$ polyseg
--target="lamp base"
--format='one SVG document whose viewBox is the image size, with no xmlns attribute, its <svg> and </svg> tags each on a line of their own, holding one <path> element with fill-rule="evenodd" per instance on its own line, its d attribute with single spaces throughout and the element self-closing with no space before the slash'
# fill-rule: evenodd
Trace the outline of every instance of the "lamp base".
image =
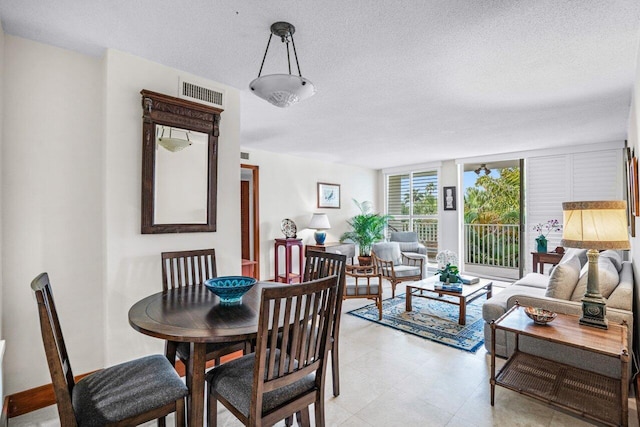
<svg viewBox="0 0 640 427">
<path fill-rule="evenodd" d="M 326 232 L 322 231 L 317 231 L 314 233 L 314 237 L 317 245 L 323 245 L 325 241 L 326 237 Z"/>
<path fill-rule="evenodd" d="M 579 323 L 583 325 L 604 329 L 608 329 L 608 322 L 606 318 L 606 306 L 602 298 L 594 298 L 585 296 L 582 300 L 582 309 L 583 313 L 581 318 L 579 319 Z"/>
</svg>

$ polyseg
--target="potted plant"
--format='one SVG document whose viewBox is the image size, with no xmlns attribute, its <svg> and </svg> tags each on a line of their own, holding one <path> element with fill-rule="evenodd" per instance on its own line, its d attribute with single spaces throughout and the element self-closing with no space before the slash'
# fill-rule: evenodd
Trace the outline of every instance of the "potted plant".
<svg viewBox="0 0 640 427">
<path fill-rule="evenodd" d="M 547 235 L 552 231 L 556 231 L 554 232 L 562 231 L 562 225 L 557 219 L 553 219 L 546 222 L 537 224 L 533 228 L 539 235 L 535 239 L 537 243 L 537 252 L 542 253 L 547 253 L 547 242 L 548 244 Z"/>
<path fill-rule="evenodd" d="M 353 229 L 342 234 L 340 241 L 350 240 L 359 245 L 359 261 L 360 265 L 370 265 L 371 261 L 371 248 L 373 243 L 384 239 L 384 231 L 391 216 L 389 215 L 383 215 L 372 212 L 371 202 L 365 201 L 361 203 L 354 199 L 353 200 L 361 213 L 351 218 L 347 222 Z"/>
<path fill-rule="evenodd" d="M 436 275 L 440 274 L 439 281 L 445 283 L 456 283 L 460 282 L 459 270 L 457 266 L 454 266 L 449 263 L 447 263 L 445 267 L 436 271 Z"/>
</svg>

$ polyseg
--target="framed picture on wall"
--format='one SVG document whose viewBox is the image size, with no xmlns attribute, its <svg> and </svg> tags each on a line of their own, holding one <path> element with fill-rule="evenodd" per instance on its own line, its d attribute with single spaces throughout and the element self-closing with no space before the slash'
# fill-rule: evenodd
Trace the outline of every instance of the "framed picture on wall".
<svg viewBox="0 0 640 427">
<path fill-rule="evenodd" d="M 340 185 L 338 184 L 323 183 L 317 182 L 317 204 L 318 208 L 340 208 Z"/>
<path fill-rule="evenodd" d="M 456 186 L 448 186 L 443 188 L 443 205 L 445 211 L 456 211 Z"/>
</svg>

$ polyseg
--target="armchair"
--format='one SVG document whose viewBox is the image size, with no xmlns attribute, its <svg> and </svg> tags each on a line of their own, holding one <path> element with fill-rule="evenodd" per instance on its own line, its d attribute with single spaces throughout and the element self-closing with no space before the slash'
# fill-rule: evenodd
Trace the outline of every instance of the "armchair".
<svg viewBox="0 0 640 427">
<path fill-rule="evenodd" d="M 400 232 L 390 232 L 389 242 L 398 242 L 400 247 L 401 252 L 409 252 L 427 255 L 427 247 L 421 243 L 419 241 L 417 232 L 411 231 L 404 231 Z"/>
<path fill-rule="evenodd" d="M 372 260 L 377 271 L 382 277 L 390 282 L 392 286 L 392 298 L 394 298 L 396 285 L 401 282 L 422 280 L 425 276 L 427 265 L 427 256 L 422 254 L 414 253 L 402 253 L 398 242 L 384 242 L 380 243 L 375 243 L 372 247 Z"/>
</svg>

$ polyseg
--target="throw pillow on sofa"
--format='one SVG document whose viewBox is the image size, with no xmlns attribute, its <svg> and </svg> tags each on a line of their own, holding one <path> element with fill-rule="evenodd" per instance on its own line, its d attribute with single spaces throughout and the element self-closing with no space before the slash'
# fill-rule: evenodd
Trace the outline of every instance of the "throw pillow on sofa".
<svg viewBox="0 0 640 427">
<path fill-rule="evenodd" d="M 545 296 L 558 299 L 569 300 L 572 296 L 577 283 L 580 276 L 581 264 L 579 257 L 575 256 L 559 264 L 554 268 L 550 276 Z"/>
<path fill-rule="evenodd" d="M 618 285 L 619 281 L 619 274 L 614 264 L 609 257 L 598 257 L 598 276 L 599 290 L 603 297 L 608 298 Z M 582 268 L 578 282 L 571 297 L 571 301 L 581 301 L 586 292 L 588 275 L 588 264 Z"/>
<path fill-rule="evenodd" d="M 614 265 L 617 271 L 620 272 L 622 268 L 622 258 L 619 252 L 614 250 L 606 250 L 602 252 L 600 252 L 599 256 L 600 258 L 604 257 L 608 257 Z"/>
<path fill-rule="evenodd" d="M 574 257 L 578 257 L 580 261 L 580 265 L 581 269 L 588 261 L 587 254 L 587 250 L 585 249 L 571 248 L 567 248 L 560 262 L 563 263 L 570 259 Z"/>
</svg>

